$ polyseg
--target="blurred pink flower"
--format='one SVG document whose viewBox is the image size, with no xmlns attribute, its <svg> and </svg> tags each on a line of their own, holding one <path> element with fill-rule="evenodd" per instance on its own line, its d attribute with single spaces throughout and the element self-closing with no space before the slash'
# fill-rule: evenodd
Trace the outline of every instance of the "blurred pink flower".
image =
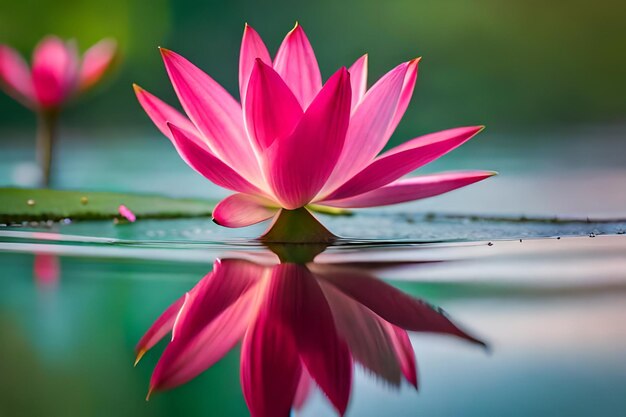
<svg viewBox="0 0 626 417">
<path fill-rule="evenodd" d="M 86 51 L 81 59 L 78 54 L 75 43 L 71 41 L 65 42 L 54 36 L 47 36 L 36 47 L 33 53 L 31 70 L 24 59 L 11 47 L 4 45 L 0 45 L 0 83 L 7 93 L 28 107 L 38 111 L 48 111 L 58 109 L 68 100 L 96 84 L 110 67 L 116 52 L 116 42 L 111 39 L 105 39 L 99 42 Z"/>
<path fill-rule="evenodd" d="M 111 39 L 104 39 L 87 50 L 81 60 L 74 41 L 65 42 L 54 36 L 47 36 L 36 47 L 33 53 L 31 70 L 23 58 L 11 47 L 0 44 L 0 86 L 12 97 L 37 113 L 38 119 L 38 129 L 36 147 L 36 155 L 40 170 L 40 185 L 49 186 L 51 182 L 52 164 L 57 121 L 60 110 L 66 102 L 95 85 L 111 66 L 116 53 L 116 42 Z"/>
<path fill-rule="evenodd" d="M 216 363 L 241 340 L 241 383 L 244 396 L 253 417 L 287 416 L 292 407 L 298 408 L 303 405 L 314 385 L 320 388 L 340 415 L 344 414 L 348 405 L 352 382 L 353 363 L 357 363 L 394 387 L 399 387 L 403 378 L 417 389 L 418 381 L 414 352 L 406 331 L 431 332 L 456 336 L 478 344 L 482 343 L 459 328 L 441 311 L 420 300 L 411 297 L 360 269 L 327 264 L 300 264 L 290 263 L 263 265 L 240 259 L 217 260 L 213 270 L 185 295 L 176 301 L 156 320 L 136 346 L 137 361 L 151 348 L 171 331 L 171 339 L 154 369 L 150 384 L 150 391 L 169 389 L 189 381 Z"/>
<path fill-rule="evenodd" d="M 349 69 L 341 68 L 324 83 L 312 48 L 302 27 L 298 25 L 287 35 L 273 60 L 259 35 L 246 24 L 242 41 L 239 65 L 240 104 L 222 87 L 205 73 L 181 56 L 167 49 L 161 49 L 164 64 L 186 116 L 135 84 L 135 89 L 139 102 L 160 131 L 170 139 L 185 162 L 202 175 L 218 185 L 236 192 L 219 203 L 213 213 L 214 221 L 226 227 L 247 226 L 273 217 L 281 208 L 296 209 L 312 204 L 344 208 L 369 207 L 400 203 L 441 194 L 495 175 L 489 171 L 469 171 L 435 174 L 403 179 L 404 175 L 436 159 L 464 143 L 481 130 L 481 126 L 455 128 L 415 138 L 395 148 L 380 154 L 402 117 L 410 101 L 416 81 L 419 58 L 402 63 L 380 78 L 371 88 L 367 88 L 367 55 L 362 56 Z"/>
</svg>

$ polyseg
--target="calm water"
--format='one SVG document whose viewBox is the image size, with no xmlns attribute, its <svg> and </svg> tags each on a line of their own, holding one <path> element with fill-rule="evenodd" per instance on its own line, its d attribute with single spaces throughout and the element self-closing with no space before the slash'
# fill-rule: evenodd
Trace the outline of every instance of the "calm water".
<svg viewBox="0 0 626 417">
<path fill-rule="evenodd" d="M 626 194 L 617 192 L 626 179 L 626 167 L 612 151 L 581 145 L 586 137 L 581 132 L 562 157 L 551 153 L 550 145 L 537 139 L 544 152 L 525 146 L 525 156 L 510 158 L 511 148 L 494 136 L 491 146 L 476 145 L 432 168 L 484 168 L 501 170 L 501 177 L 430 201 L 380 210 L 367 210 L 350 217 L 321 217 L 331 230 L 349 238 L 319 255 L 309 269 L 353 268 L 443 309 L 454 323 L 489 345 L 489 350 L 454 336 L 420 332 L 410 332 L 418 367 L 419 392 L 405 382 L 397 389 L 357 364 L 348 416 L 528 416 L 621 416 L 626 405 L 626 255 Z M 161 312 L 211 271 L 215 258 L 266 262 L 270 253 L 249 240 L 264 229 L 264 225 L 229 232 L 204 219 L 141 222 L 116 226 L 109 222 L 87 222 L 48 226 L 0 227 L 0 416 L 229 416 L 248 415 L 239 382 L 239 345 L 208 371 L 183 386 L 157 394 L 145 401 L 152 370 L 167 342 L 162 341 L 133 369 L 134 345 Z M 94 158 L 93 149 L 77 146 L 59 178 L 66 187 L 159 191 L 181 182 L 176 194 L 214 196 L 219 194 L 180 166 L 167 147 L 149 148 L 153 155 L 131 164 L 142 142 L 139 138 L 126 144 L 98 145 L 110 158 Z M 27 156 L 24 148 L 0 154 L 0 179 L 15 184 Z M 298 416 L 334 415 L 321 392 L 315 390 Z M 100 161 L 88 176 L 75 175 L 87 162 Z M 160 160 L 156 175 L 145 176 L 152 167 L 145 160 Z M 553 216 L 576 221 L 544 222 Z M 119 156 L 119 171 L 110 167 Z M 532 217 L 530 221 L 519 221 L 522 214 Z M 524 161 L 533 161 L 531 171 Z M 112 178 L 104 187 L 102 178 Z"/>
<path fill-rule="evenodd" d="M 419 371 L 419 393 L 406 383 L 398 390 L 358 366 L 348 416 L 402 415 L 621 415 L 626 386 L 626 326 L 622 319 L 626 306 L 626 239 L 623 235 L 536 240 L 469 243 L 406 245 L 390 248 L 350 246 L 331 249 L 318 257 L 318 265 L 359 267 L 413 295 L 445 309 L 454 322 L 489 344 L 489 351 L 461 339 L 439 334 L 411 333 Z M 155 318 L 210 270 L 213 258 L 262 257 L 260 248 L 200 244 L 201 248 L 167 249 L 165 244 L 136 243 L 128 247 L 117 244 L 75 245 L 53 241 L 35 245 L 13 242 L 0 256 L 3 272 L 0 308 L 3 388 L 0 395 L 3 415 L 94 416 L 116 415 L 155 416 L 176 414 L 230 416 L 247 414 L 239 386 L 239 349 L 235 349 L 214 367 L 184 386 L 154 396 L 147 404 L 144 400 L 152 370 L 165 343 L 148 353 L 136 369 L 132 367 L 134 345 Z M 300 414 L 304 416 L 333 415 L 321 393 L 315 393 Z M 58 262 L 58 275 L 41 268 L 42 258 Z"/>
</svg>

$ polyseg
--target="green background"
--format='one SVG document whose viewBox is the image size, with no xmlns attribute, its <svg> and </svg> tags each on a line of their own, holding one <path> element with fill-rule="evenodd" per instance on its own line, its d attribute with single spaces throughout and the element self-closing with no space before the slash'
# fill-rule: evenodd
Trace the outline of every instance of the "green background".
<svg viewBox="0 0 626 417">
<path fill-rule="evenodd" d="M 399 62 L 418 56 L 423 56 L 416 93 L 408 114 L 393 141 L 397 142 L 427 131 L 468 124 L 484 124 L 497 131 L 536 131 L 569 125 L 611 124 L 623 122 L 626 111 L 626 85 L 624 81 L 626 29 L 626 3 L 615 1 L 509 1 L 489 0 L 467 1 L 381 1 L 365 0 L 292 2 L 157 0 L 59 1 L 45 0 L 16 2 L 3 0 L 0 18 L 0 41 L 14 46 L 29 56 L 35 43 L 44 35 L 50 33 L 76 38 L 82 50 L 103 37 L 112 36 L 119 40 L 123 59 L 115 74 L 96 92 L 64 113 L 64 126 L 121 130 L 131 127 L 150 129 L 150 124 L 134 99 L 131 84 L 135 82 L 172 103 L 177 103 L 155 47 L 165 46 L 180 53 L 205 70 L 236 96 L 239 45 L 244 23 L 248 22 L 260 32 L 272 52 L 276 50 L 282 38 L 297 20 L 303 25 L 315 49 L 325 78 L 340 66 L 349 65 L 364 52 L 370 53 L 370 83 Z M 8 128 L 30 127 L 34 116 L 3 94 L 0 98 L 0 126 Z M 13 140 L 4 134 L 0 141 Z"/>
</svg>

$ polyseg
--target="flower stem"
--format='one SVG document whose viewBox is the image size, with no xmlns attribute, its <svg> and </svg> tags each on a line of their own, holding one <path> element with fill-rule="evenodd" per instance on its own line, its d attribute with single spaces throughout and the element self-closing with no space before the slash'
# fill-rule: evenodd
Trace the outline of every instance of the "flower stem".
<svg viewBox="0 0 626 417">
<path fill-rule="evenodd" d="M 281 209 L 281 210 L 268 230 L 260 239 L 262 242 L 271 243 L 331 243 L 338 238 L 325 228 L 305 207 L 293 210 Z"/>
<path fill-rule="evenodd" d="M 38 125 L 36 145 L 36 157 L 41 173 L 41 186 L 45 187 L 49 187 L 51 183 L 51 170 L 54 142 L 56 133 L 57 115 L 56 111 L 47 111 L 43 110 L 38 115 Z"/>
</svg>

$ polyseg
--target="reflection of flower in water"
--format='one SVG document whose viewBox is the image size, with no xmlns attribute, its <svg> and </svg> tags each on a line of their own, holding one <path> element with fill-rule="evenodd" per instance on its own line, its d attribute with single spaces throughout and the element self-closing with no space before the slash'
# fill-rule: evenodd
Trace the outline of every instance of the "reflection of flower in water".
<svg viewBox="0 0 626 417">
<path fill-rule="evenodd" d="M 33 274 L 37 284 L 45 286 L 56 286 L 60 277 L 60 265 L 58 256 L 51 254 L 45 254 L 35 254 L 33 266 Z"/>
<path fill-rule="evenodd" d="M 253 416 L 286 416 L 291 408 L 302 406 L 314 384 L 318 386 L 341 415 L 346 411 L 351 389 L 353 360 L 393 386 L 399 386 L 403 378 L 417 388 L 417 375 L 414 355 L 407 331 L 430 332 L 454 335 L 476 343 L 482 343 L 460 329 L 441 312 L 422 301 L 413 298 L 359 269 L 319 264 L 286 263 L 275 265 L 262 265 L 239 259 L 216 261 L 214 270 L 160 316 L 137 345 L 138 359 L 172 330 L 172 337 L 154 370 L 150 384 L 150 391 L 168 389 L 187 382 L 217 362 L 242 339 L 241 364 L 241 383 L 245 399 Z"/>
</svg>

